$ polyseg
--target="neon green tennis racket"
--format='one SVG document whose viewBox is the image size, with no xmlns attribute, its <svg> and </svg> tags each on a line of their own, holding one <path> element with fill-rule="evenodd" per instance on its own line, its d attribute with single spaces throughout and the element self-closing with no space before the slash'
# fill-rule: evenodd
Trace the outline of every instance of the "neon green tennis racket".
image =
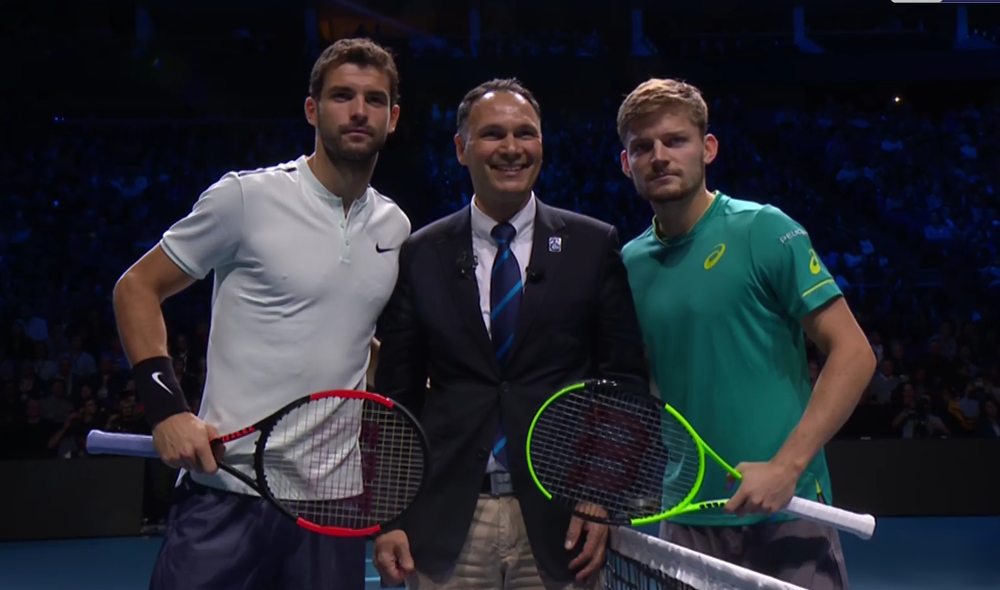
<svg viewBox="0 0 1000 590">
<path fill-rule="evenodd" d="M 532 421 L 526 441 L 527 463 L 534 481 L 545 497 L 587 520 L 616 525 L 643 525 L 698 511 L 723 508 L 728 499 L 693 502 L 703 483 L 707 456 L 738 480 L 742 476 L 706 444 L 682 415 L 647 392 L 639 392 L 611 381 L 589 380 L 562 389 L 544 403 Z M 794 496 L 783 512 L 845 531 L 867 540 L 875 532 L 874 516 L 858 514 Z"/>
</svg>

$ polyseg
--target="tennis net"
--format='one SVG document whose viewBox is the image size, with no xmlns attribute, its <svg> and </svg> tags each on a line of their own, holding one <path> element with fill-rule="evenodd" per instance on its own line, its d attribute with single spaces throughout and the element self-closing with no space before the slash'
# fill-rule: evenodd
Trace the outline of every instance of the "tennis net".
<svg viewBox="0 0 1000 590">
<path fill-rule="evenodd" d="M 800 590 L 804 589 L 696 552 L 628 528 L 621 527 L 612 531 L 611 546 L 605 571 L 605 590 Z"/>
</svg>

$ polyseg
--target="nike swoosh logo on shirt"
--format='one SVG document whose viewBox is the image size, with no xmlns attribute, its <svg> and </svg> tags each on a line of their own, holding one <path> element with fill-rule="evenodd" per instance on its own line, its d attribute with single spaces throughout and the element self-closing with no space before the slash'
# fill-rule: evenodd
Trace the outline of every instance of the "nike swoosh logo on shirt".
<svg viewBox="0 0 1000 590">
<path fill-rule="evenodd" d="M 162 381 L 162 372 L 154 372 L 151 376 L 152 380 L 158 384 L 159 386 L 172 395 L 175 393 Z"/>
<path fill-rule="evenodd" d="M 375 248 L 377 253 L 383 253 L 388 252 L 395 249 L 396 248 L 381 248 L 376 242 Z"/>
</svg>

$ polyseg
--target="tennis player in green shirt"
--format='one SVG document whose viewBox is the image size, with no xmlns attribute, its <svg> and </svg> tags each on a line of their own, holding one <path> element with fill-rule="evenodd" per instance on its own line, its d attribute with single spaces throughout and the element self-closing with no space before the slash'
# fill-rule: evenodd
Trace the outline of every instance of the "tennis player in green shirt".
<svg viewBox="0 0 1000 590">
<path fill-rule="evenodd" d="M 875 370 L 875 356 L 836 283 L 814 249 L 807 230 L 776 207 L 739 199 L 706 188 L 706 167 L 718 154 L 719 142 L 708 130 L 708 108 L 697 87 L 673 80 L 649 79 L 629 94 L 620 107 L 617 124 L 622 144 L 621 167 L 654 212 L 651 228 L 625 246 L 623 253 L 654 381 L 663 399 L 678 409 L 721 457 L 740 462 L 735 468 L 744 476 L 737 487 L 719 470 L 708 470 L 697 501 L 732 497 L 725 510 L 695 513 L 672 519 L 660 527 L 664 539 L 812 590 L 846 590 L 849 585 L 837 531 L 778 513 L 794 495 L 830 503 L 830 479 L 822 449 L 852 413 Z M 828 357 L 815 387 L 811 387 L 805 349 L 807 336 Z"/>
</svg>

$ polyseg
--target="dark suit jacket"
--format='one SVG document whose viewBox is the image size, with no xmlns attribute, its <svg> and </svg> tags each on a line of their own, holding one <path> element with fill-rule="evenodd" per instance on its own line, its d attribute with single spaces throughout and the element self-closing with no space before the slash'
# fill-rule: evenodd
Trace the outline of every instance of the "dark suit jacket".
<svg viewBox="0 0 1000 590">
<path fill-rule="evenodd" d="M 538 202 L 529 270 L 512 350 L 503 371 L 498 365 L 480 309 L 478 286 L 471 265 L 473 249 L 469 206 L 414 233 L 400 250 L 398 283 L 382 317 L 380 329 L 381 348 L 374 389 L 414 411 L 430 439 L 433 465 L 426 490 L 399 526 L 407 532 L 416 567 L 426 574 L 443 573 L 453 566 L 468 533 L 501 413 L 507 434 L 507 452 L 516 495 L 520 503 L 534 555 L 540 567 L 560 581 L 572 578 L 567 566 L 572 555 L 562 547 L 570 517 L 538 492 L 527 470 L 524 445 L 531 419 L 544 401 L 563 386 L 587 378 L 609 378 L 648 388 L 641 335 L 615 229 L 608 224 Z M 549 238 L 561 236 L 561 251 L 552 251 Z"/>
</svg>

